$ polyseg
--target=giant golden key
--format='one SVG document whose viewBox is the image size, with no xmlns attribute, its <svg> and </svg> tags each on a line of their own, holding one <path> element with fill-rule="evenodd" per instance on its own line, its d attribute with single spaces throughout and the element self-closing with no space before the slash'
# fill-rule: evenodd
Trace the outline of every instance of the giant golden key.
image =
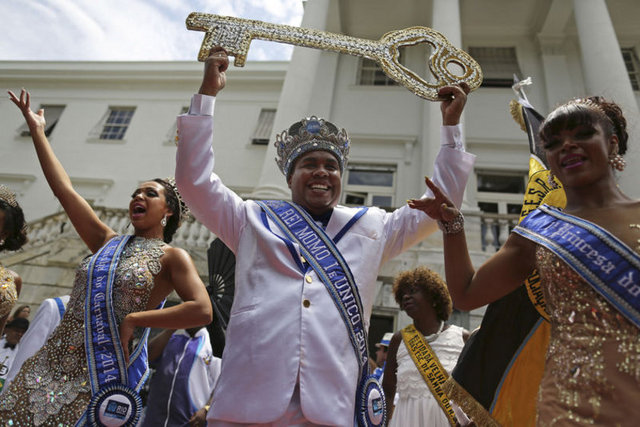
<svg viewBox="0 0 640 427">
<path fill-rule="evenodd" d="M 438 90 L 443 86 L 465 82 L 473 90 L 480 86 L 482 79 L 482 72 L 477 62 L 466 52 L 453 46 L 442 34 L 428 27 L 413 27 L 389 32 L 383 35 L 380 40 L 370 40 L 317 30 L 225 16 L 194 12 L 187 17 L 186 24 L 188 29 L 206 32 L 197 58 L 204 62 L 213 46 L 222 46 L 230 56 L 234 56 L 234 66 L 244 67 L 251 40 L 256 39 L 272 41 L 348 54 L 372 59 L 380 65 L 385 74 L 417 95 L 428 100 L 438 100 Z M 433 83 L 428 82 L 399 62 L 400 47 L 411 46 L 422 43 L 428 44 L 432 47 L 428 62 L 429 69 L 435 80 Z"/>
</svg>

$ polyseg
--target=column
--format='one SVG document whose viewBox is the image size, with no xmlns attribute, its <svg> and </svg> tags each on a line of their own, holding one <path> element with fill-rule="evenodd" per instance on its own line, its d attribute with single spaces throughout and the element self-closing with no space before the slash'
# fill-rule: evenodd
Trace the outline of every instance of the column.
<svg viewBox="0 0 640 427">
<path fill-rule="evenodd" d="M 286 129 L 293 123 L 301 119 L 308 114 L 309 106 L 317 79 L 316 77 L 322 52 L 316 49 L 296 47 L 293 52 L 292 58 L 288 67 L 277 109 L 270 141 L 266 153 L 258 186 L 249 197 L 256 199 L 290 199 L 290 193 L 285 179 L 275 163 L 276 151 L 274 144 L 275 135 Z M 305 2 L 305 8 L 301 27 L 323 30 L 326 29 L 330 4 L 332 0 L 313 0 Z"/>
<path fill-rule="evenodd" d="M 606 4 L 604 0 L 573 0 L 574 10 L 582 58 L 583 70 L 585 78 L 586 93 L 590 95 L 600 95 L 613 100 L 621 106 L 627 119 L 630 145 L 629 150 L 625 156 L 627 167 L 625 171 L 620 174 L 620 184 L 625 193 L 636 198 L 640 197 L 640 188 L 637 184 L 637 175 L 640 171 L 640 160 L 638 147 L 633 145 L 638 135 L 638 117 L 640 113 L 622 56 L 620 48 Z"/>
<path fill-rule="evenodd" d="M 423 103 L 422 148 L 422 163 L 424 174 L 431 176 L 433 172 L 433 164 L 436 156 L 440 148 L 440 127 L 442 123 L 442 118 L 440 110 L 440 103 L 426 101 Z M 433 0 L 432 17 L 431 28 L 441 33 L 449 40 L 451 44 L 459 48 L 462 47 L 460 4 L 459 0 Z M 463 208 L 467 209 L 469 204 L 465 192 L 465 197 L 463 200 Z M 470 178 L 470 182 L 475 181 Z"/>
</svg>

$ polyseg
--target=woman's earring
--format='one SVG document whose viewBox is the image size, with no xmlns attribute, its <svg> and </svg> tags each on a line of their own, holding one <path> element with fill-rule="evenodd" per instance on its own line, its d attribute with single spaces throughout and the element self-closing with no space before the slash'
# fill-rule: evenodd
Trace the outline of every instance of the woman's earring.
<svg viewBox="0 0 640 427">
<path fill-rule="evenodd" d="M 167 223 L 167 217 L 166 215 L 162 218 L 161 223 L 162 227 L 166 227 Z"/>
<path fill-rule="evenodd" d="M 554 175 L 551 171 L 549 171 L 547 181 L 548 179 L 548 183 L 551 189 L 558 189 L 559 187 L 555 180 L 555 176 Z"/>
<path fill-rule="evenodd" d="M 626 165 L 626 162 L 621 155 L 616 153 L 609 156 L 609 163 L 611 167 L 621 172 L 625 169 Z"/>
</svg>

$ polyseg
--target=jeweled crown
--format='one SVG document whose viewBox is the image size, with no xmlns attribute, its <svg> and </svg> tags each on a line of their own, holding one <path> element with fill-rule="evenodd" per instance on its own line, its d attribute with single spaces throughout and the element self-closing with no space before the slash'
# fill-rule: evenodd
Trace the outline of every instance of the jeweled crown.
<svg viewBox="0 0 640 427">
<path fill-rule="evenodd" d="M 298 157 L 306 152 L 320 150 L 327 151 L 335 155 L 339 162 L 341 172 L 347 164 L 350 145 L 349 139 L 347 133 L 344 129 L 338 129 L 334 124 L 316 116 L 311 116 L 293 124 L 290 128 L 276 135 L 275 144 L 277 151 L 276 163 L 284 175 L 288 178 L 293 164 Z"/>
<path fill-rule="evenodd" d="M 190 211 L 188 207 L 182 198 L 178 190 L 174 177 L 167 177 L 165 180 L 171 187 L 178 200 L 180 210 L 178 222 L 179 226 L 185 218 L 189 215 Z"/>
<path fill-rule="evenodd" d="M 0 200 L 2 200 L 14 208 L 18 206 L 18 204 L 15 195 L 9 188 L 4 185 L 0 185 Z"/>
</svg>

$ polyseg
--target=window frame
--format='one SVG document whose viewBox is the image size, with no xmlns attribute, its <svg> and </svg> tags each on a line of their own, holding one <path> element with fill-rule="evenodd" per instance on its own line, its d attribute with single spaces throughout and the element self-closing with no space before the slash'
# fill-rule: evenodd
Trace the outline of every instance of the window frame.
<svg viewBox="0 0 640 427">
<path fill-rule="evenodd" d="M 640 61 L 634 47 L 628 47 L 624 48 L 621 48 L 621 52 L 623 59 L 629 78 L 632 88 L 635 92 L 640 91 Z"/>
<path fill-rule="evenodd" d="M 130 127 L 137 108 L 136 106 L 124 106 L 110 105 L 101 119 L 92 132 L 92 137 L 99 142 L 106 142 L 121 143 L 126 141 L 125 136 Z M 109 122 L 112 113 L 118 111 L 132 112 L 131 113 L 125 123 Z M 121 136 L 118 138 L 105 138 L 106 127 L 124 129 L 121 134 L 115 133 Z"/>
<path fill-rule="evenodd" d="M 517 50 L 516 46 L 469 46 L 467 51 L 480 65 L 483 71 L 483 81 L 480 87 L 509 88 L 513 85 L 513 75 L 523 76 L 518 59 Z M 504 71 L 500 68 L 505 65 L 508 66 L 508 70 Z"/>
<path fill-rule="evenodd" d="M 343 189 L 341 199 L 342 204 L 346 206 L 377 206 L 383 208 L 391 208 L 395 207 L 398 173 L 397 165 L 392 164 L 356 163 L 347 165 L 344 172 L 343 181 Z M 348 184 L 351 171 L 386 172 L 391 173 L 392 181 L 391 186 L 352 184 Z M 374 197 L 390 197 L 390 206 L 382 206 L 373 203 Z M 365 199 L 365 204 L 359 204 L 347 203 L 347 196 L 354 195 Z"/>
<path fill-rule="evenodd" d="M 251 140 L 251 145 L 268 145 L 270 141 L 270 137 L 272 132 L 277 110 L 276 108 L 261 108 L 256 123 L 256 125 L 252 133 Z"/>
<path fill-rule="evenodd" d="M 37 111 L 42 108 L 45 112 L 46 125 L 45 128 L 45 136 L 49 137 L 55 128 L 66 108 L 66 104 L 41 104 Z M 30 131 L 27 124 L 23 123 L 17 130 L 18 134 L 22 137 L 30 137 L 31 135 Z M 50 113 L 53 109 L 54 113 Z"/>
</svg>

